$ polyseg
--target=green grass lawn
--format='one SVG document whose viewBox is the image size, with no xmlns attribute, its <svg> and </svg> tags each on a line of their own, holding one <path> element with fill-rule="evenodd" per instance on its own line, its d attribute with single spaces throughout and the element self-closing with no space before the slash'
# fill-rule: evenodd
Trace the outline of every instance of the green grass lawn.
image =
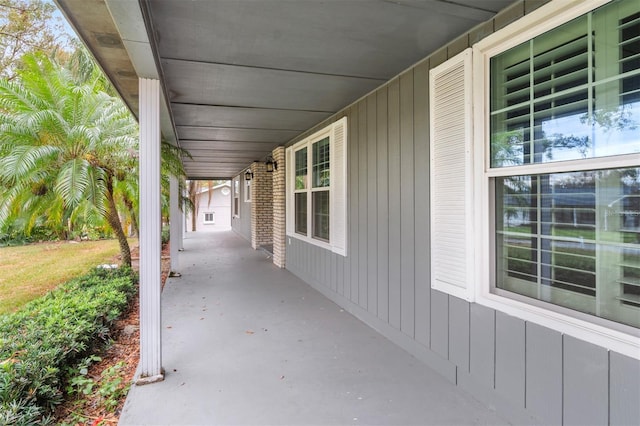
<svg viewBox="0 0 640 426">
<path fill-rule="evenodd" d="M 101 241 L 87 241 L 79 243 L 61 242 L 40 243 L 16 247 L 0 247 L 0 314 L 14 311 L 29 301 L 41 296 L 54 288 L 58 285 L 75 277 L 86 273 L 92 268 L 100 264 L 109 263 L 114 263 L 114 258 L 119 252 L 117 240 L 103 240 Z"/>
</svg>

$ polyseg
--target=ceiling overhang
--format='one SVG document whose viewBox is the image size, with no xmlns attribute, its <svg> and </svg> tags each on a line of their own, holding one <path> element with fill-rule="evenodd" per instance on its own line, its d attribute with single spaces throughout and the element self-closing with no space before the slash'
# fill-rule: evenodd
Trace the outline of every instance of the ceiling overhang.
<svg viewBox="0 0 640 426">
<path fill-rule="evenodd" d="M 514 0 L 268 0 L 262 1 L 234 0 L 184 1 L 162 0 L 56 0 L 62 11 L 99 63 L 133 113 L 138 115 L 138 77 L 160 79 L 163 92 L 161 123 L 163 138 L 190 151 L 191 157 L 183 159 L 189 178 L 228 178 L 238 174 L 255 160 L 263 160 L 276 146 L 284 144 L 381 85 L 413 64 L 478 24 L 490 19 Z"/>
</svg>

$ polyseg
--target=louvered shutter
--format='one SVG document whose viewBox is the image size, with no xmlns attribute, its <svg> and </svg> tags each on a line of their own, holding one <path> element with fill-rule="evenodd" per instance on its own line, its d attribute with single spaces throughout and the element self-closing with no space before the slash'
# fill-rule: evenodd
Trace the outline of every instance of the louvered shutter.
<svg viewBox="0 0 640 426">
<path fill-rule="evenodd" d="M 330 209 L 330 242 L 332 251 L 343 256 L 347 256 L 347 175 L 346 171 L 347 157 L 347 118 L 343 117 L 332 125 L 332 139 L 333 143 L 330 150 L 331 184 Z"/>
<path fill-rule="evenodd" d="M 295 166 L 293 160 L 293 149 L 290 147 L 286 149 L 285 170 L 286 205 L 286 235 L 294 235 L 294 194 L 295 183 L 293 178 L 295 171 Z"/>
<path fill-rule="evenodd" d="M 474 260 L 472 214 L 473 197 L 472 188 L 473 165 L 472 160 L 472 84 L 471 49 L 465 51 L 430 71 L 430 128 L 431 206 L 430 210 L 431 230 L 431 284 L 433 288 L 470 301 L 473 300 L 473 264 Z"/>
</svg>

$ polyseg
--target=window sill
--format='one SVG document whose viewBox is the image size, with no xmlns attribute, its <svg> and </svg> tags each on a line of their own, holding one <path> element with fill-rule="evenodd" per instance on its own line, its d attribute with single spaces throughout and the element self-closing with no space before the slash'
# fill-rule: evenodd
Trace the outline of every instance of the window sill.
<svg viewBox="0 0 640 426">
<path fill-rule="evenodd" d="M 476 302 L 480 304 L 523 320 L 531 322 L 591 343 L 636 359 L 640 360 L 640 329 L 637 335 L 633 335 L 577 318 L 503 296 L 486 292 L 476 295 Z"/>
<path fill-rule="evenodd" d="M 332 251 L 332 249 L 331 245 L 327 242 L 308 237 L 295 233 L 291 234 L 287 234 L 287 237 L 295 238 L 296 239 L 303 242 L 318 246 L 319 247 L 324 248 L 330 251 Z"/>
</svg>

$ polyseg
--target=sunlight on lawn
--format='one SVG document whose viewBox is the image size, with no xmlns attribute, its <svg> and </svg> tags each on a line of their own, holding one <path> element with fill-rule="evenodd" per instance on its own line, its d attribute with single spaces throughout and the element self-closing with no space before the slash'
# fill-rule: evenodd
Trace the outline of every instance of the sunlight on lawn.
<svg viewBox="0 0 640 426">
<path fill-rule="evenodd" d="M 34 244 L 16 247 L 0 247 L 0 314 L 11 312 L 19 308 L 26 303 L 44 294 L 58 285 L 74 277 L 84 274 L 97 265 L 107 263 L 117 263 L 115 258 L 119 253 L 119 248 L 116 240 L 104 240 L 100 241 L 87 241 L 79 243 L 63 242 L 54 242 Z"/>
</svg>

